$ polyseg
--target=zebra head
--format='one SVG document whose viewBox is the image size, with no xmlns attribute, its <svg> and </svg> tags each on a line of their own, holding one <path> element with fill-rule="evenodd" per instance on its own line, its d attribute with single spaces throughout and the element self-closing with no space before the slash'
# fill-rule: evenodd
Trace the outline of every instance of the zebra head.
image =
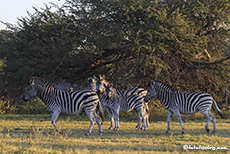
<svg viewBox="0 0 230 154">
<path fill-rule="evenodd" d="M 96 86 L 97 94 L 100 95 L 100 93 L 105 93 L 105 86 L 108 86 L 109 84 L 109 82 L 105 80 L 105 76 L 103 75 L 104 76 L 99 75 L 99 79 L 96 79 Z"/>
<path fill-rule="evenodd" d="M 113 94 L 112 89 L 113 84 L 112 83 L 108 85 L 106 85 L 105 82 L 103 86 L 105 87 L 105 95 L 107 99 L 112 98 L 113 98 Z"/>
<path fill-rule="evenodd" d="M 27 101 L 32 98 L 36 96 L 37 96 L 37 90 L 36 86 L 35 81 L 36 80 L 32 79 L 30 81 L 29 79 L 28 85 L 25 90 L 24 96 L 23 100 L 26 101 Z"/>
<path fill-rule="evenodd" d="M 93 76 L 93 79 L 92 77 L 88 78 L 89 84 L 89 90 L 91 90 L 95 92 L 97 91 L 96 86 L 97 80 L 98 80 L 96 76 Z"/>
<path fill-rule="evenodd" d="M 152 99 L 156 96 L 157 96 L 157 92 L 155 87 L 155 83 L 152 79 L 150 82 L 150 86 L 145 97 L 144 96 L 144 101 L 147 102 Z"/>
</svg>

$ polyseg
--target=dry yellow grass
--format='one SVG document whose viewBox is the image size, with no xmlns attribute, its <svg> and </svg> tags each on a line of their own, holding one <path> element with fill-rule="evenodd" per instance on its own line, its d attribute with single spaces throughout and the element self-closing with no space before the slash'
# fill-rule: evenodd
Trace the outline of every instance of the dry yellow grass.
<svg viewBox="0 0 230 154">
<path fill-rule="evenodd" d="M 102 136 L 98 136 L 98 128 L 95 123 L 92 134 L 89 137 L 84 135 L 89 126 L 89 121 L 83 116 L 75 116 L 73 117 L 61 116 L 57 124 L 62 129 L 63 135 L 55 133 L 50 121 L 50 115 L 0 115 L 0 153 L 29 153 L 27 154 L 36 153 L 55 153 L 59 154 L 66 153 L 121 153 L 185 153 L 189 152 L 192 153 L 204 153 L 208 152 L 221 153 L 230 153 L 230 124 L 228 120 L 217 119 L 217 133 L 214 135 L 206 133 L 204 127 L 206 120 L 202 120 L 183 122 L 186 130 L 185 135 L 181 135 L 181 129 L 179 124 L 176 120 L 171 122 L 171 131 L 168 135 L 165 132 L 167 125 L 166 121 L 151 122 L 148 131 L 136 131 L 136 127 L 137 121 L 130 121 L 121 117 L 120 124 L 120 130 L 116 132 L 112 130 L 108 130 L 109 125 L 109 121 L 103 122 L 103 129 L 104 131 Z M 182 149 L 184 145 L 217 147 L 225 147 L 229 150 L 187 150 Z M 212 124 L 210 124 L 210 128 L 212 129 Z"/>
</svg>

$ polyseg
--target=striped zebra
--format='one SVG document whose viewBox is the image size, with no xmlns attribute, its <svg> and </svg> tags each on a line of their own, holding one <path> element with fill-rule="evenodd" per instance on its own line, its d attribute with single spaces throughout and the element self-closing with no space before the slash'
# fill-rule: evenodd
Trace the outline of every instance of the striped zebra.
<svg viewBox="0 0 230 154">
<path fill-rule="evenodd" d="M 111 124 L 109 128 L 109 129 L 113 128 L 114 120 L 114 118 L 111 109 L 108 107 L 111 105 L 108 105 L 113 103 L 114 102 L 110 100 L 103 94 L 99 95 L 100 100 L 102 104 L 103 109 L 104 108 L 106 108 L 107 111 L 110 119 Z M 142 97 L 146 95 L 147 91 L 142 88 L 138 88 L 137 87 L 129 89 L 123 91 L 119 90 L 117 90 L 117 92 L 120 96 L 124 96 L 127 97 L 131 95 L 138 95 Z M 109 82 L 106 80 L 104 74 L 103 76 L 99 75 L 99 79 L 95 76 L 89 78 L 89 89 L 90 89 L 94 91 L 96 90 L 96 84 L 100 86 L 104 85 L 102 84 L 109 85 Z M 146 118 L 146 122 L 147 128 L 149 125 L 149 109 L 147 103 L 145 103 L 144 110 L 145 120 Z M 134 111 L 136 112 L 138 119 L 138 124 L 136 127 L 139 131 L 140 127 L 142 129 L 144 129 L 143 124 L 141 127 L 141 123 L 142 117 L 141 119 L 140 113 L 138 113 L 135 109 Z M 104 87 L 101 87 L 103 92 Z"/>
<path fill-rule="evenodd" d="M 75 115 L 79 114 L 84 111 L 88 117 L 90 121 L 90 126 L 88 130 L 85 135 L 89 135 L 91 132 L 95 121 L 97 122 L 99 130 L 99 135 L 102 135 L 101 118 L 104 120 L 104 114 L 101 105 L 101 103 L 96 93 L 92 91 L 88 90 L 69 92 L 61 90 L 57 90 L 54 84 L 50 83 L 47 81 L 41 78 L 37 77 L 33 77 L 29 80 L 29 84 L 25 91 L 24 98 L 25 102 L 32 98 L 37 96 L 45 103 L 46 107 L 47 110 L 51 112 L 52 115 L 51 122 L 55 128 L 56 131 L 59 132 L 59 128 L 56 125 L 56 121 L 61 112 L 62 113 L 69 115 Z M 99 109 L 100 116 L 97 115 L 96 110 L 97 106 Z"/>
<path fill-rule="evenodd" d="M 180 92 L 174 91 L 168 86 L 162 83 L 153 81 L 151 79 L 150 83 L 150 87 L 145 97 L 145 101 L 148 101 L 156 96 L 162 101 L 164 106 L 168 111 L 168 116 L 167 120 L 168 126 L 166 132 L 167 133 L 169 132 L 170 128 L 170 120 L 174 112 L 182 128 L 182 133 L 183 135 L 185 129 L 184 128 L 180 114 L 194 114 L 199 111 L 205 115 L 208 119 L 207 123 L 205 126 L 207 132 L 209 133 L 208 127 L 211 120 L 213 124 L 213 133 L 215 133 L 216 129 L 216 122 L 215 117 L 211 114 L 210 110 L 213 102 L 219 114 L 222 118 L 224 118 L 222 113 L 218 107 L 217 103 L 216 102 L 211 95 L 206 93 L 200 92 Z"/>
<path fill-rule="evenodd" d="M 134 87 L 136 88 L 131 88 L 126 90 L 122 90 L 116 89 L 117 93 L 121 96 L 127 97 L 136 94 L 134 95 L 138 95 L 142 97 L 146 95 L 147 92 L 148 91 L 143 88 L 142 88 Z M 99 81 L 94 75 L 95 80 L 97 81 L 97 85 L 101 86 L 101 91 L 105 91 L 104 90 L 103 84 L 105 84 L 107 86 L 111 85 L 110 84 L 105 78 L 105 75 L 101 76 L 100 74 L 99 77 Z M 144 109 L 145 108 L 144 112 L 146 121 L 146 125 L 148 128 L 149 124 L 149 113 L 150 113 L 149 109 L 147 101 L 144 105 L 145 105 Z M 135 111 L 137 115 L 138 119 L 138 123 L 136 127 L 139 131 L 140 127 L 142 129 L 144 129 L 143 124 L 141 127 L 141 121 L 142 119 L 139 113 Z M 112 116 L 111 123 L 111 129 L 113 126 L 113 118 Z"/>
<path fill-rule="evenodd" d="M 119 113 L 120 111 L 124 112 L 128 112 L 133 110 L 136 111 L 138 118 L 138 127 L 137 125 L 138 130 L 140 129 L 141 125 L 141 118 L 143 122 L 143 129 L 146 130 L 149 124 L 148 119 L 149 114 L 148 113 L 148 108 L 147 104 L 143 101 L 144 97 L 136 94 L 133 94 L 129 96 L 124 96 L 124 94 L 118 93 L 118 91 L 110 86 L 110 84 L 105 80 L 101 80 L 101 77 L 100 80 L 98 80 L 96 85 L 98 93 L 99 92 L 100 92 L 99 96 L 102 103 L 107 109 L 108 113 L 110 116 L 111 125 L 109 128 L 109 129 L 113 127 L 113 118 L 115 122 L 115 125 L 114 130 L 118 130 L 119 128 Z M 107 92 L 106 94 L 106 89 L 112 89 L 112 91 L 116 93 L 116 97 L 112 98 L 112 97 L 109 98 Z"/>
<path fill-rule="evenodd" d="M 120 90 L 116 89 L 117 93 L 121 96 L 124 97 L 128 97 L 132 95 L 139 95 L 141 97 L 145 96 L 147 92 L 148 91 L 142 88 L 134 87 L 136 88 L 132 88 L 125 90 Z M 105 79 L 105 75 L 101 76 L 100 74 L 99 76 L 99 80 L 98 78 L 94 76 L 94 80 L 96 80 L 96 85 L 98 88 L 97 92 L 99 92 L 101 91 L 105 92 L 105 87 L 103 85 L 109 86 L 111 84 Z M 149 125 L 149 110 L 148 103 L 144 103 L 144 112 L 146 123 L 147 128 Z M 111 101 L 107 103 L 107 101 L 109 101 L 105 95 L 105 93 L 104 93 L 99 97 L 101 98 L 102 106 L 107 106 L 113 102 L 110 100 Z M 136 112 L 138 119 L 138 125 L 136 127 L 139 131 L 140 127 L 141 129 L 145 129 L 144 128 L 143 124 L 141 127 L 141 122 L 142 118 L 140 114 L 140 113 L 135 110 L 134 111 Z M 113 124 L 114 118 L 112 112 L 109 107 L 106 107 L 110 118 L 111 124 L 109 128 L 109 129 L 113 128 Z M 121 111 L 125 110 L 121 108 Z M 94 85 L 93 85 L 94 87 L 96 86 Z"/>
</svg>

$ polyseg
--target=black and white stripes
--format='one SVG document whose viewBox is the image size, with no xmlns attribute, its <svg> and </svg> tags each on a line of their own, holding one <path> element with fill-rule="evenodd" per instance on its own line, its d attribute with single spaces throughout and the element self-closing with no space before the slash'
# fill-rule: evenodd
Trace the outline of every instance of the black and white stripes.
<svg viewBox="0 0 230 154">
<path fill-rule="evenodd" d="M 156 96 L 162 101 L 164 106 L 168 111 L 168 118 L 167 120 L 168 124 L 167 133 L 170 129 L 170 120 L 173 113 L 175 114 L 182 128 L 182 133 L 184 133 L 184 127 L 181 120 L 180 113 L 183 114 L 193 114 L 199 111 L 205 115 L 208 119 L 208 121 L 206 125 L 205 126 L 207 132 L 210 132 L 209 131 L 208 127 L 211 120 L 213 123 L 213 134 L 216 130 L 216 123 L 215 118 L 210 112 L 213 102 L 218 112 L 223 119 L 223 115 L 222 113 L 218 107 L 216 101 L 209 94 L 201 92 L 180 92 L 174 91 L 168 86 L 162 83 L 153 81 L 151 79 L 150 83 L 150 87 L 145 97 L 145 101 L 147 101 L 155 97 Z"/>
<path fill-rule="evenodd" d="M 56 125 L 56 121 L 60 113 L 63 113 L 69 115 L 75 115 L 79 114 L 84 111 L 88 117 L 90 121 L 90 126 L 86 134 L 87 136 L 91 133 L 93 125 L 94 125 L 95 121 L 97 122 L 99 129 L 99 135 L 102 135 L 101 118 L 104 119 L 103 115 L 104 115 L 98 95 L 95 92 L 88 90 L 69 92 L 61 90 L 57 90 L 54 85 L 48 82 L 43 79 L 37 77 L 33 77 L 29 80 L 29 84 L 25 92 L 24 97 L 25 100 L 28 100 L 32 98 L 37 96 L 45 103 L 47 110 L 51 112 L 52 116 L 51 121 L 57 131 L 59 131 L 59 129 Z M 98 116 L 96 112 L 96 108 L 98 105 L 99 109 L 100 116 Z"/>
<path fill-rule="evenodd" d="M 147 91 L 142 88 L 133 88 L 122 91 L 115 89 L 104 77 L 100 76 L 97 79 L 95 76 L 89 80 L 89 90 L 73 91 L 58 90 L 54 84 L 50 83 L 43 79 L 38 77 L 33 77 L 29 80 L 29 84 L 25 90 L 24 99 L 25 101 L 37 96 L 45 103 L 46 109 L 52 113 L 51 121 L 57 132 L 59 129 L 56 125 L 56 121 L 59 115 L 62 113 L 69 115 L 76 115 L 85 112 L 90 121 L 90 126 L 86 134 L 87 136 L 91 133 L 94 123 L 97 122 L 100 136 L 102 133 L 101 119 L 104 120 L 104 115 L 103 108 L 107 108 L 111 123 L 109 129 L 113 128 L 113 120 L 114 118 L 115 125 L 114 130 L 119 130 L 119 112 L 128 112 L 134 110 L 138 117 L 138 130 L 142 127 L 145 131 L 150 123 L 148 121 L 149 117 L 149 110 L 147 102 L 157 96 L 162 101 L 164 106 L 168 111 L 168 116 L 167 120 L 168 126 L 166 132 L 169 132 L 170 128 L 170 121 L 173 114 L 175 114 L 182 128 L 182 133 L 184 133 L 184 128 L 180 114 L 193 114 L 199 111 L 205 115 L 208 119 L 208 120 L 205 126 L 207 132 L 209 132 L 209 123 L 213 122 L 213 134 L 216 130 L 216 119 L 210 112 L 213 103 L 222 119 L 223 115 L 216 102 L 210 94 L 202 92 L 180 92 L 174 91 L 168 86 L 160 82 L 150 81 L 150 87 Z M 99 108 L 99 116 L 96 112 L 97 107 Z"/>
<path fill-rule="evenodd" d="M 144 98 L 143 96 L 148 91 L 143 90 L 143 88 L 136 88 L 130 89 L 123 91 L 117 90 L 113 88 L 112 87 L 113 93 L 117 96 L 113 97 L 107 97 L 108 95 L 106 97 L 106 88 L 107 90 L 109 86 L 111 86 L 109 82 L 105 80 L 105 78 L 101 76 L 100 75 L 98 80 L 94 75 L 94 81 L 96 81 L 96 89 L 98 93 L 103 106 L 107 108 L 108 113 L 110 117 L 111 125 L 109 128 L 110 130 L 113 126 L 113 118 L 115 122 L 115 125 L 114 130 L 118 130 L 119 128 L 119 113 L 120 111 L 124 112 L 128 112 L 134 110 L 136 113 L 138 117 L 138 126 L 137 124 L 138 131 L 141 127 L 141 120 L 143 123 L 143 129 L 146 130 L 149 124 L 148 117 L 149 119 L 149 112 L 147 103 L 144 102 Z M 137 94 L 142 94 L 142 96 L 141 96 Z M 90 85 L 92 86 L 92 82 Z"/>
</svg>

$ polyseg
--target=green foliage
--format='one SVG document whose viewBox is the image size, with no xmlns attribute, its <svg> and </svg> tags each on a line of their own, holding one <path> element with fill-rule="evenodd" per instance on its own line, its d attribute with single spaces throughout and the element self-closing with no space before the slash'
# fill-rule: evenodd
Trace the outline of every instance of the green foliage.
<svg viewBox="0 0 230 154">
<path fill-rule="evenodd" d="M 49 113 L 46 109 L 46 108 L 43 102 L 42 103 L 40 99 L 34 99 L 32 100 L 31 100 L 27 102 L 22 103 L 20 106 L 20 112 L 18 113 L 29 114 L 42 114 Z"/>
<path fill-rule="evenodd" d="M 6 88 L 0 91 L 3 95 L 7 95 L 15 99 L 20 97 L 23 93 L 23 89 L 29 77 L 34 76 L 39 76 L 47 79 L 52 82 L 62 79 L 72 82 L 79 82 L 85 86 L 87 78 L 94 74 L 106 74 L 109 81 L 114 83 L 117 88 L 122 89 L 130 88 L 136 86 L 147 87 L 150 79 L 161 81 L 173 87 L 173 89 L 183 91 L 204 91 L 209 93 L 219 102 L 223 101 L 220 87 L 230 87 L 230 68 L 229 64 L 230 54 L 229 32 L 230 20 L 230 2 L 227 0 L 191 0 L 187 1 L 169 0 L 143 0 L 139 1 L 133 0 L 107 0 L 102 2 L 85 0 L 67 0 L 63 6 L 59 7 L 55 5 L 47 6 L 40 10 L 35 8 L 35 13 L 22 18 L 18 20 L 18 26 L 14 27 L 9 25 L 10 31 L 4 30 L 0 32 L 0 82 Z"/>
<path fill-rule="evenodd" d="M 0 100 L 0 114 L 3 114 L 16 113 L 17 109 L 16 111 L 16 106 L 11 104 L 10 101 L 4 101 Z"/>
</svg>

